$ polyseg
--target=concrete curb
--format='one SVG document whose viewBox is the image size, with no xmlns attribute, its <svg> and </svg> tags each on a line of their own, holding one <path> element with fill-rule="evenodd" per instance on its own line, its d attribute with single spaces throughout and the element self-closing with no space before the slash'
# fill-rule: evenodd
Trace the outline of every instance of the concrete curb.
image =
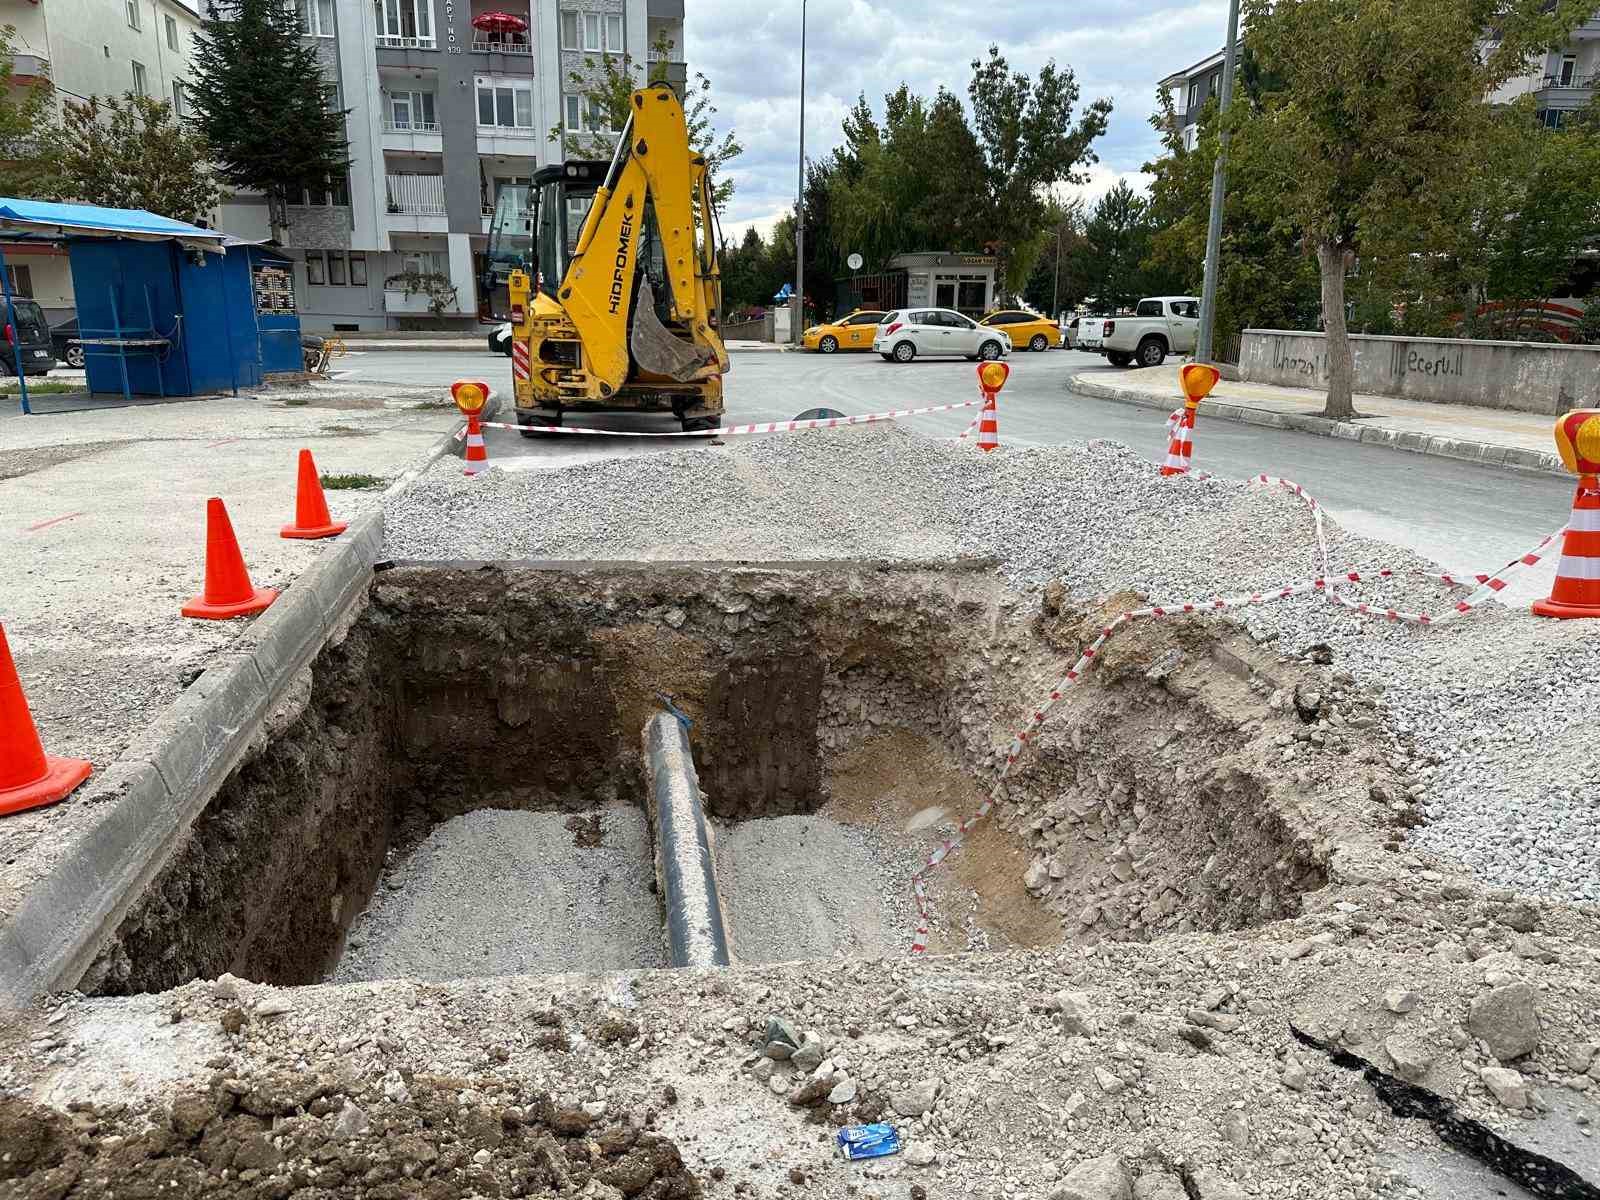
<svg viewBox="0 0 1600 1200">
<path fill-rule="evenodd" d="M 1354 422 L 1336 421 L 1309 414 L 1287 414 L 1224 401 L 1206 400 L 1202 407 L 1202 416 L 1272 428 L 1289 429 L 1386 448 L 1498 467 L 1571 477 L 1556 454 L 1475 441 L 1452 439 Z M 1074 376 L 1068 381 L 1068 389 L 1078 395 L 1169 412 L 1182 403 L 1182 398 L 1110 387 Z"/>
<path fill-rule="evenodd" d="M 136 896 L 158 872 L 228 776 L 247 755 L 276 711 L 292 705 L 294 684 L 326 644 L 337 637 L 363 600 L 385 542 L 382 507 L 357 517 L 343 534 L 174 701 L 122 756 L 68 802 L 96 808 L 100 818 L 76 839 L 0 928 L 0 1008 L 23 1006 L 40 994 L 75 987 Z M 404 470 L 383 494 L 385 499 L 407 488 L 451 445 L 449 433 Z"/>
<path fill-rule="evenodd" d="M 487 355 L 491 353 L 488 349 L 485 335 L 455 339 L 419 339 L 412 341 L 399 340 L 391 341 L 346 341 L 346 348 L 349 353 L 425 352 L 453 352 L 478 350 Z"/>
<path fill-rule="evenodd" d="M 642 736 L 649 792 L 648 815 L 654 839 L 657 884 L 663 912 L 669 963 L 675 967 L 702 968 L 729 966 L 730 958 L 709 836 L 687 732 L 675 715 L 661 712 L 648 721 Z"/>
</svg>

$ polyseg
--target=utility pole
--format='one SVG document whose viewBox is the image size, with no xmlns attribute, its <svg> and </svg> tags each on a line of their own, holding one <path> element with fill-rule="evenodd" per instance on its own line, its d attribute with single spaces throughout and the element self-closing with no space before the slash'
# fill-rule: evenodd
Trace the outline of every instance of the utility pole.
<svg viewBox="0 0 1600 1200">
<path fill-rule="evenodd" d="M 1239 0 L 1230 0 L 1226 44 L 1219 99 L 1219 112 L 1223 120 L 1220 129 L 1218 154 L 1214 164 L 1203 284 L 1195 358 L 1198 362 L 1212 362 L 1214 352 L 1213 343 L 1216 298 L 1220 265 L 1220 243 L 1226 182 L 1225 162 L 1229 137 L 1226 116 L 1231 104 L 1238 38 Z"/>
<path fill-rule="evenodd" d="M 792 302 L 791 329 L 791 342 L 796 345 L 801 344 L 803 327 L 804 249 L 804 191 L 805 183 L 804 166 L 805 162 L 804 145 L 806 48 L 806 0 L 802 0 L 802 29 L 800 71 L 799 142 L 797 197 L 795 209 L 796 264 L 795 293 Z"/>
<path fill-rule="evenodd" d="M 1057 253 L 1053 281 L 1053 295 L 1051 316 L 1053 320 L 1059 320 L 1060 316 L 1059 303 L 1059 281 L 1061 266 L 1061 256 L 1062 246 L 1061 227 L 1058 222 L 1056 230 Z"/>
</svg>

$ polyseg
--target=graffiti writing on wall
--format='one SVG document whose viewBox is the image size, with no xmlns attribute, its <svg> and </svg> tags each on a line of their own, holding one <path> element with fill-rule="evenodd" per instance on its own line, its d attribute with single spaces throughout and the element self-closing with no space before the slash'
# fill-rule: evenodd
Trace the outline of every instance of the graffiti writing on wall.
<svg viewBox="0 0 1600 1200">
<path fill-rule="evenodd" d="M 1459 348 L 1443 350 L 1437 353 L 1430 351 L 1423 352 L 1399 342 L 1391 343 L 1390 354 L 1390 375 L 1399 380 L 1410 374 L 1418 374 L 1426 376 L 1459 376 L 1463 374 L 1464 351 Z"/>
<path fill-rule="evenodd" d="M 1292 353 L 1290 349 L 1274 341 L 1272 345 L 1272 368 L 1275 373 L 1286 373 L 1303 375 L 1312 379 L 1323 379 L 1326 373 L 1326 354 L 1322 353 L 1307 357 Z"/>
</svg>

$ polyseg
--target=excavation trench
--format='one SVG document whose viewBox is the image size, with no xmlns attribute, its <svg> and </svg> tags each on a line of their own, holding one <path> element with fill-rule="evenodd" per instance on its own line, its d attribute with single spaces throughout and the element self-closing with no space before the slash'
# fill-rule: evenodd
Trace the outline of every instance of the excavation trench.
<svg viewBox="0 0 1600 1200">
<path fill-rule="evenodd" d="M 496 564 L 386 565 L 349 629 L 320 652 L 273 737 L 230 776 L 165 864 L 129 907 L 81 985 L 100 994 L 157 991 L 226 972 L 276 984 L 647 968 L 669 965 L 647 810 L 642 730 L 664 711 L 687 723 L 734 965 L 837 955 L 896 955 L 908 951 L 915 928 L 910 872 L 990 791 L 1010 733 L 1104 617 L 1050 597 L 1012 595 L 977 563 L 936 570 L 863 565 Z M 1215 621 L 1130 631 L 1107 651 L 1090 686 L 1068 698 L 1009 781 L 997 812 L 933 878 L 933 952 L 1154 936 L 1185 928 L 1236 928 L 1292 915 L 1327 878 L 1340 812 L 1307 819 L 1265 761 L 1247 719 L 1287 685 L 1241 633 Z"/>
</svg>

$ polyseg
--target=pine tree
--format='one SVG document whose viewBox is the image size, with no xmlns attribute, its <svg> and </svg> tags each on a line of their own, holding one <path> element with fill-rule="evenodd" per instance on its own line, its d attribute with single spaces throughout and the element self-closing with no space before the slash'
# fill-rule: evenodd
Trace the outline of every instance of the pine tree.
<svg viewBox="0 0 1600 1200">
<path fill-rule="evenodd" d="M 212 147 L 223 179 L 234 187 L 265 192 L 274 224 L 284 224 L 284 206 L 305 187 L 324 188 L 344 177 L 350 162 L 344 124 L 345 111 L 335 107 L 314 51 L 302 43 L 294 6 L 275 0 L 210 0 L 194 50 L 195 78 L 190 94 L 199 127 Z"/>
</svg>

